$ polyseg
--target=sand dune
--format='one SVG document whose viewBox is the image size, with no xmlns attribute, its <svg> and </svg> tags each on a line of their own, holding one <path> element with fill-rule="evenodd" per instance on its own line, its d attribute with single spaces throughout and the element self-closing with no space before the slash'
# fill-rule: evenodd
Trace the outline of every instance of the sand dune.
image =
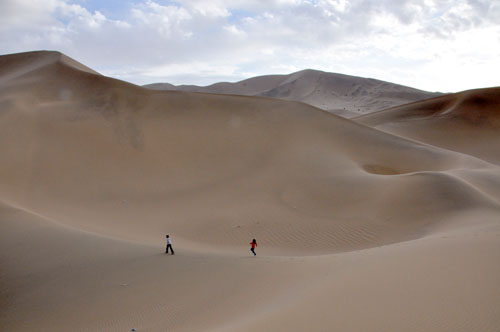
<svg viewBox="0 0 500 332">
<path fill-rule="evenodd" d="M 372 79 L 314 70 L 304 70 L 287 75 L 274 75 L 260 76 L 233 83 L 223 82 L 204 87 L 189 85 L 176 86 L 168 83 L 158 83 L 145 85 L 144 87 L 161 90 L 171 90 L 195 92 L 257 96 L 264 96 L 293 101 L 300 101 L 343 117 L 350 118 L 362 114 L 380 110 L 407 103 L 434 97 L 441 93 L 433 93 L 415 89 L 392 83 Z"/>
<path fill-rule="evenodd" d="M 471 90 L 401 106 L 355 118 L 355 121 L 398 135 L 448 149 L 472 155 L 496 164 L 500 164 L 500 137 L 498 133 L 500 129 L 500 88 L 489 88 L 483 89 Z"/>
<path fill-rule="evenodd" d="M 2 267 L 0 327 L 14 331 L 53 330 L 121 331 L 135 328 L 139 331 L 277 330 L 410 331 L 494 331 L 499 322 L 497 287 L 500 273 L 497 262 L 500 244 L 499 201 L 500 168 L 472 156 L 394 136 L 301 103 L 268 98 L 151 90 L 102 76 L 56 52 L 35 52 L 6 56 L 0 79 L 0 246 Z M 176 255 L 171 257 L 162 253 L 165 233 L 173 234 Z M 259 240 L 258 257 L 249 257 L 247 243 L 254 237 Z"/>
<path fill-rule="evenodd" d="M 242 244 L 251 232 L 268 243 L 268 247 L 293 248 L 300 237 L 306 250 L 328 252 L 374 246 L 399 240 L 393 231 L 406 239 L 420 233 L 426 223 L 418 211 L 420 205 L 416 204 L 415 214 L 401 227 L 394 229 L 386 227 L 387 221 L 404 216 L 411 205 L 400 211 L 371 198 L 384 196 L 383 201 L 417 201 L 434 206 L 432 196 L 439 196 L 444 186 L 456 186 L 461 195 L 480 205 L 496 207 L 487 197 L 479 195 L 459 178 L 441 173 L 459 168 L 482 169 L 490 166 L 472 158 L 393 137 L 301 104 L 270 99 L 151 91 L 83 71 L 59 61 L 20 76 L 21 84 L 14 84 L 19 94 L 8 100 L 13 107 L 5 109 L 1 126 L 5 194 L 9 200 L 56 220 L 65 220 L 73 226 L 122 237 L 154 242 L 166 227 L 191 241 L 217 246 Z M 411 183 L 428 191 L 425 195 L 405 190 Z M 443 186 L 426 186 L 422 183 L 442 182 Z M 444 213 L 456 211 L 453 207 L 444 208 Z M 398 177 L 381 176 L 395 173 Z"/>
<path fill-rule="evenodd" d="M 55 63 L 60 63 L 74 68 L 78 70 L 96 74 L 98 73 L 69 57 L 63 54 L 56 52 L 28 52 L 24 53 L 12 54 L 0 56 L 0 83 L 3 84 L 11 79 L 18 78 L 24 75 Z"/>
<path fill-rule="evenodd" d="M 147 246 L 86 233 L 59 226 L 47 220 L 4 205 L 1 209 L 0 256 L 2 263 L 2 294 L 0 324 L 5 331 L 38 331 L 42 330 L 127 331 L 134 328 L 138 331 L 248 331 L 257 329 L 265 331 L 288 331 L 338 329 L 345 331 L 376 331 L 393 330 L 426 331 L 497 331 L 499 313 L 497 285 L 499 273 L 498 258 L 500 229 L 495 215 L 473 214 L 460 216 L 465 225 L 447 231 L 440 230 L 422 239 L 379 248 L 335 255 L 300 257 L 246 257 L 242 251 L 238 256 L 216 255 L 179 249 L 175 256 L 161 254 L 162 247 Z"/>
</svg>

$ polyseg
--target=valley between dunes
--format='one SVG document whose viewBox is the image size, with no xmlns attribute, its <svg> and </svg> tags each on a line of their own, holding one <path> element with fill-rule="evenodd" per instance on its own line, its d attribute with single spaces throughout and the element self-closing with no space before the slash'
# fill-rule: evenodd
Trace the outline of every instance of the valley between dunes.
<svg viewBox="0 0 500 332">
<path fill-rule="evenodd" d="M 303 103 L 255 96 L 151 90 L 103 76 L 58 52 L 31 52 L 0 56 L 0 328 L 10 331 L 363 331 L 497 331 L 500 324 L 500 176 L 497 125 L 499 121 L 498 88 L 468 91 L 412 103 L 348 120 Z M 165 255 L 165 234 L 171 234 L 175 255 Z M 257 256 L 251 255 L 248 244 L 252 238 L 258 239 Z"/>
</svg>

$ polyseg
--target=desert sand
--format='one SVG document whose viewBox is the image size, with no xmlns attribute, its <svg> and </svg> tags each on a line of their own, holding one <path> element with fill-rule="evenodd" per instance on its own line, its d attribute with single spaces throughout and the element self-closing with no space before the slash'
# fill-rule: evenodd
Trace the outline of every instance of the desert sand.
<svg viewBox="0 0 500 332">
<path fill-rule="evenodd" d="M 417 140 L 421 142 L 472 155 L 496 164 L 500 164 L 500 138 L 498 134 L 500 130 L 500 87 L 494 87 L 460 92 L 388 109 L 357 117 L 352 120 L 390 133 Z"/>
<path fill-rule="evenodd" d="M 210 93 L 217 94 L 226 94 L 270 97 L 284 100 L 299 101 L 327 111 L 346 118 L 350 118 L 393 107 L 443 95 L 441 93 L 424 91 L 392 83 L 374 79 L 327 72 L 316 70 L 308 69 L 286 75 L 272 75 L 258 76 L 233 83 L 227 82 L 216 83 L 208 86 L 182 85 L 177 86 L 167 83 L 154 83 L 143 86 L 152 89 Z"/>
<path fill-rule="evenodd" d="M 446 147 L 441 140 L 421 142 L 403 130 L 396 135 L 363 124 L 340 117 L 303 103 L 262 97 L 151 90 L 103 76 L 58 52 L 33 52 L 0 56 L 0 329 L 14 331 L 367 331 L 497 331 L 500 324 L 500 169 L 496 162 L 495 150 L 482 147 L 479 141 L 463 150 Z M 176 255 L 165 255 L 165 233 L 171 235 Z M 258 239 L 257 256 L 251 255 L 248 244 L 252 238 Z M 484 109 L 491 119 L 499 119 L 494 107 Z M 463 115 L 461 126 L 473 120 Z M 484 90 L 464 93 L 471 96 Z"/>
</svg>

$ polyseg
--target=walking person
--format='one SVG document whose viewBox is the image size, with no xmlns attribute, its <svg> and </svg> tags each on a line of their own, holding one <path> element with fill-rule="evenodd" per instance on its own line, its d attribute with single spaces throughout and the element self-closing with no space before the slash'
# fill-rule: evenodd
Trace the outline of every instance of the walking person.
<svg viewBox="0 0 500 332">
<path fill-rule="evenodd" d="M 174 255 L 174 251 L 171 244 L 171 239 L 169 235 L 166 235 L 166 252 L 164 253 L 168 254 L 169 247 L 171 251 L 171 255 Z"/>
<path fill-rule="evenodd" d="M 256 249 L 257 245 L 256 239 L 253 239 L 251 243 L 250 241 L 251 248 L 250 249 L 254 255 L 255 256 L 256 256 L 255 247 Z"/>
</svg>

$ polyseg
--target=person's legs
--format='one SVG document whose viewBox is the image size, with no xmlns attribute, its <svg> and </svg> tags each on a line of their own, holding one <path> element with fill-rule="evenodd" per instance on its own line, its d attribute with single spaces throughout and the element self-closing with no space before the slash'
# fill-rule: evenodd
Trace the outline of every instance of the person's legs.
<svg viewBox="0 0 500 332">
<path fill-rule="evenodd" d="M 254 255 L 255 257 L 256 255 L 254 248 L 249 249 L 251 250 Z"/>
<path fill-rule="evenodd" d="M 166 253 L 168 253 L 168 249 L 170 248 L 172 256 L 173 254 L 174 256 L 174 251 L 171 245 L 172 244 L 168 244 L 167 246 Z"/>
</svg>

